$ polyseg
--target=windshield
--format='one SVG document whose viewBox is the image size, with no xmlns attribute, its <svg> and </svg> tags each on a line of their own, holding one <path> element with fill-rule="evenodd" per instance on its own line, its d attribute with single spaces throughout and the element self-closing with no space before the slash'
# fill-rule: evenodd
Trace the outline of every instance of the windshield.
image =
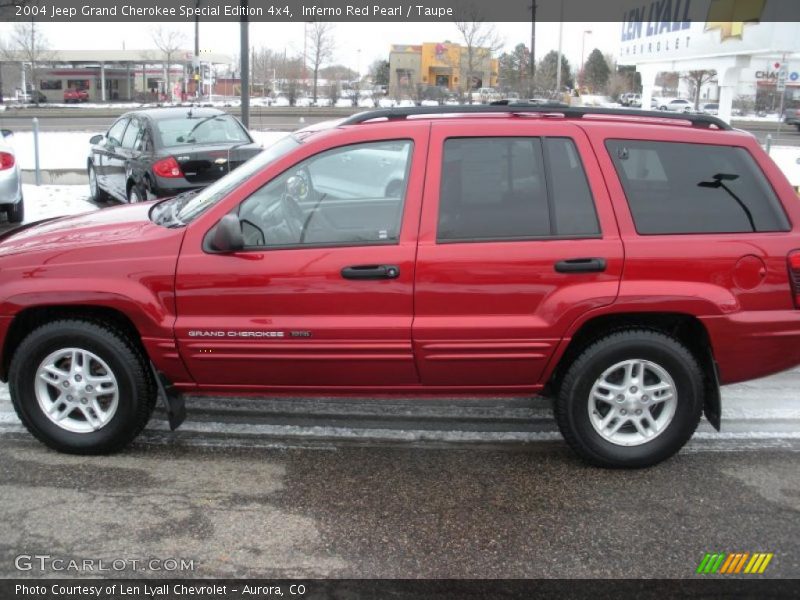
<svg viewBox="0 0 800 600">
<path fill-rule="evenodd" d="M 174 118 L 155 120 L 156 126 L 163 145 L 167 147 L 184 144 L 200 144 L 250 142 L 250 138 L 244 129 L 232 116 L 225 114 L 205 116 L 192 116 L 188 115 Z"/>
<path fill-rule="evenodd" d="M 288 135 L 252 158 L 239 167 L 196 194 L 183 194 L 164 201 L 156 205 L 150 217 L 157 223 L 167 226 L 179 226 L 187 224 L 219 201 L 253 175 L 300 145 L 300 141 L 292 135 Z"/>
</svg>

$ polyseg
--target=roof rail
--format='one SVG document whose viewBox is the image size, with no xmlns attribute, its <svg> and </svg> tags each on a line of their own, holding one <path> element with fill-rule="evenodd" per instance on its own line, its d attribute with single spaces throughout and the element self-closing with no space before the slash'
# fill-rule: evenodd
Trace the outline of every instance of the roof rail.
<svg viewBox="0 0 800 600">
<path fill-rule="evenodd" d="M 573 107 L 558 103 L 537 104 L 533 103 L 509 103 L 505 104 L 485 105 L 451 105 L 427 107 L 420 106 L 387 108 L 357 113 L 345 119 L 339 125 L 354 125 L 377 119 L 398 120 L 413 116 L 452 114 L 496 114 L 501 113 L 521 115 L 526 114 L 559 114 L 569 118 L 580 118 L 593 115 L 617 117 L 628 117 L 689 122 L 693 127 L 704 128 L 716 127 L 721 130 L 733 130 L 728 123 L 714 116 L 703 114 L 675 113 L 668 112 L 591 107 Z"/>
</svg>

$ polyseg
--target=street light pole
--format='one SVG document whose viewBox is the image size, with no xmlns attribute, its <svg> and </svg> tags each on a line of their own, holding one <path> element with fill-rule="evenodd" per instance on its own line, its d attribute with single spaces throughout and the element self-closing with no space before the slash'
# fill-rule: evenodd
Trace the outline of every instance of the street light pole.
<svg viewBox="0 0 800 600">
<path fill-rule="evenodd" d="M 242 14 L 240 18 L 240 46 L 241 108 L 241 120 L 245 127 L 249 127 L 250 108 L 249 103 L 250 98 L 249 91 L 250 80 L 249 75 L 250 68 L 249 63 L 250 52 L 249 51 L 249 30 L 248 7 L 248 0 L 241 0 Z"/>
<path fill-rule="evenodd" d="M 530 79 L 528 92 L 530 97 L 534 97 L 535 73 L 535 43 L 536 21 L 536 13 L 537 7 L 536 0 L 532 0 L 531 7 L 531 34 L 529 75 Z"/>
<path fill-rule="evenodd" d="M 560 95 L 562 72 L 562 51 L 563 29 L 564 0 L 561 0 L 560 5 L 560 18 L 559 23 L 558 46 L 557 66 L 556 81 L 556 93 Z"/>
<path fill-rule="evenodd" d="M 585 59 L 585 38 L 587 34 L 591 35 L 593 30 L 584 30 L 582 34 L 581 59 L 579 74 L 579 92 L 582 90 L 583 86 Z"/>
</svg>

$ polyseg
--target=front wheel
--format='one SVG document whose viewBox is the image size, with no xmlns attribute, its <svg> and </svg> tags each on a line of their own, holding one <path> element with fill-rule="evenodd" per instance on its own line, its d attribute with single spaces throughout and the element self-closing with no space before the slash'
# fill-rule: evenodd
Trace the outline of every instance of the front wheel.
<svg viewBox="0 0 800 600">
<path fill-rule="evenodd" d="M 14 353 L 9 370 L 9 388 L 15 410 L 26 428 L 38 439 L 54 449 L 73 454 L 103 454 L 117 451 L 131 442 L 147 423 L 155 403 L 156 391 L 146 358 L 133 342 L 119 332 L 100 324 L 78 320 L 62 320 L 43 325 L 29 334 Z"/>
<path fill-rule="evenodd" d="M 109 200 L 108 194 L 101 188 L 99 184 L 96 170 L 93 164 L 88 164 L 88 174 L 91 200 L 95 202 L 104 202 Z"/>
<path fill-rule="evenodd" d="M 702 372 L 695 358 L 685 346 L 675 339 L 662 333 L 648 330 L 628 330 L 608 335 L 592 344 L 568 367 L 554 407 L 559 427 L 569 445 L 587 461 L 598 466 L 636 468 L 651 466 L 677 453 L 694 433 L 702 414 L 704 381 Z"/>
</svg>

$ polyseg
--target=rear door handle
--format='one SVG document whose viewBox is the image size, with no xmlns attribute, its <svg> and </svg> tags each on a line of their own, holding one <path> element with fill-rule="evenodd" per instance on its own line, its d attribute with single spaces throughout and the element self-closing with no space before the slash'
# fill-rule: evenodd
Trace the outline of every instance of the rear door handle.
<svg viewBox="0 0 800 600">
<path fill-rule="evenodd" d="M 601 272 L 605 271 L 607 264 L 605 258 L 577 258 L 559 261 L 555 263 L 554 267 L 557 272 L 562 273 L 582 273 Z"/>
<path fill-rule="evenodd" d="M 363 280 L 390 279 L 396 279 L 400 273 L 399 267 L 392 265 L 356 265 L 342 268 L 341 273 L 342 277 L 346 279 Z"/>
</svg>

